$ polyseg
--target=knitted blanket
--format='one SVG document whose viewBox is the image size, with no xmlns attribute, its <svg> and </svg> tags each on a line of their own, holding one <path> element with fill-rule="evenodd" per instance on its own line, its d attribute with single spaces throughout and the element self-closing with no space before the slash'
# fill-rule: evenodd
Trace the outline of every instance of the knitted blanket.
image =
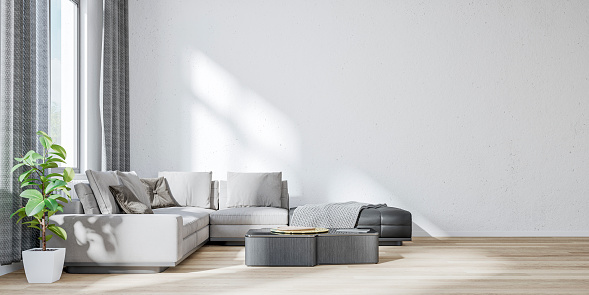
<svg viewBox="0 0 589 295">
<path fill-rule="evenodd" d="M 375 208 L 386 207 L 386 204 L 370 204 L 351 201 L 351 202 L 336 203 L 314 204 L 299 206 L 294 211 L 290 225 L 293 226 L 317 227 L 330 228 L 355 228 L 361 210 L 367 208 Z"/>
</svg>

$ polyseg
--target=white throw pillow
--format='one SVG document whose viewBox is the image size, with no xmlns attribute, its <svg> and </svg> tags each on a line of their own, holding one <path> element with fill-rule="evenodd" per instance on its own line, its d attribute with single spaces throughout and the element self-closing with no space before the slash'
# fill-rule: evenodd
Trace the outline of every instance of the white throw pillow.
<svg viewBox="0 0 589 295">
<path fill-rule="evenodd" d="M 127 172 L 115 171 L 118 177 L 121 184 L 130 189 L 132 193 L 136 196 L 139 201 L 145 205 L 151 210 L 151 203 L 149 195 L 147 193 L 147 187 L 140 179 L 137 175 L 135 171 Z"/>
<path fill-rule="evenodd" d="M 212 172 L 159 172 L 158 176 L 166 179 L 174 199 L 182 206 L 188 206 L 204 208 L 212 208 L 212 205 L 210 201 L 211 191 Z"/>
<path fill-rule="evenodd" d="M 96 199 L 98 205 L 102 214 L 117 214 L 122 213 L 114 197 L 110 191 L 109 186 L 114 185 L 112 186 L 120 185 L 119 180 L 117 176 L 115 171 L 109 171 L 103 172 L 99 171 L 87 170 L 86 173 L 89 182 Z"/>
<path fill-rule="evenodd" d="M 264 173 L 245 173 L 227 172 L 227 201 L 226 206 L 230 208 L 233 207 L 274 207 L 281 208 L 282 172 Z"/>
</svg>

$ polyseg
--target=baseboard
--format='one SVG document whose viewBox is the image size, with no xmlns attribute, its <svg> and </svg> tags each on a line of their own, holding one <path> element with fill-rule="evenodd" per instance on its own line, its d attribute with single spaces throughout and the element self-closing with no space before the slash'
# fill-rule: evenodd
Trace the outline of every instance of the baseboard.
<svg viewBox="0 0 589 295">
<path fill-rule="evenodd" d="M 0 276 L 3 275 L 19 270 L 23 268 L 23 266 L 22 262 L 17 262 L 8 265 L 4 265 L 0 266 Z"/>
<path fill-rule="evenodd" d="M 68 266 L 64 268 L 67 273 L 82 274 L 148 274 L 159 273 L 164 271 L 169 267 L 122 267 L 124 266 L 116 267 L 94 266 Z"/>
<path fill-rule="evenodd" d="M 589 237 L 589 231 L 495 231 L 491 232 L 485 231 L 453 231 L 445 232 L 441 234 L 439 233 L 434 235 L 428 233 L 424 231 L 413 231 L 413 237 Z"/>
</svg>

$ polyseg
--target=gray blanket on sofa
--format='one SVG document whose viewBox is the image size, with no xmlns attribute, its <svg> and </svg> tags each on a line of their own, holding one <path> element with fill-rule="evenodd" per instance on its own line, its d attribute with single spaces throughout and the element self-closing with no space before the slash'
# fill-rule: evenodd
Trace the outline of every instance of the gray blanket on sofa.
<svg viewBox="0 0 589 295">
<path fill-rule="evenodd" d="M 290 224 L 292 226 L 318 227 L 329 228 L 355 228 L 361 210 L 367 208 L 375 208 L 386 207 L 386 204 L 370 204 L 351 201 L 351 202 L 336 203 L 314 204 L 300 206 L 295 209 Z"/>
</svg>

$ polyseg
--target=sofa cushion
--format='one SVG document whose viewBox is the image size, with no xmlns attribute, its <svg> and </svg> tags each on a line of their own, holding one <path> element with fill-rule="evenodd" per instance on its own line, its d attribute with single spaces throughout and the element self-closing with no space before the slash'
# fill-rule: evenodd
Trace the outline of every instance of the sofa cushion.
<svg viewBox="0 0 589 295">
<path fill-rule="evenodd" d="M 74 185 L 74 190 L 82 205 L 84 214 L 100 214 L 100 210 L 97 203 L 96 199 L 92 191 L 92 189 L 89 183 L 79 183 Z"/>
<path fill-rule="evenodd" d="M 164 208 L 153 209 L 154 214 L 174 214 L 182 216 L 183 226 L 182 233 L 184 238 L 209 225 L 209 213 L 211 213 L 215 210 L 202 208 L 192 207 L 168 207 Z"/>
<path fill-rule="evenodd" d="M 157 175 L 166 179 L 173 195 L 177 202 L 182 206 L 188 206 L 204 208 L 213 208 L 210 201 L 211 191 L 212 172 L 161 172 Z"/>
<path fill-rule="evenodd" d="M 282 172 L 268 173 L 245 173 L 227 172 L 227 207 L 274 207 L 281 208 L 282 175 Z"/>
<path fill-rule="evenodd" d="M 116 186 L 110 186 L 109 188 L 115 199 L 120 207 L 125 213 L 130 214 L 153 214 L 152 210 L 147 205 L 143 204 L 131 190 L 129 187 L 122 185 Z"/>
<path fill-rule="evenodd" d="M 180 206 L 173 196 L 164 177 L 160 177 L 158 178 L 144 178 L 140 179 L 146 186 L 145 188 L 150 199 L 151 207 L 152 209 L 168 207 L 175 207 Z"/>
<path fill-rule="evenodd" d="M 288 210 L 283 208 L 263 207 L 243 207 L 241 208 L 231 208 L 215 211 L 210 213 L 210 224 L 221 225 L 246 225 L 250 224 L 269 225 L 282 224 L 286 225 L 288 222 Z"/>
<path fill-rule="evenodd" d="M 127 172 L 116 171 L 117 176 L 121 184 L 130 189 L 140 202 L 147 206 L 151 210 L 151 205 L 150 198 L 146 190 L 146 186 L 140 179 L 137 175 L 135 171 Z"/>
<path fill-rule="evenodd" d="M 96 200 L 102 214 L 118 214 L 122 212 L 109 189 L 109 186 L 114 185 L 119 185 L 120 183 L 115 171 L 109 171 L 103 172 L 99 171 L 87 170 L 86 174 L 93 192 L 95 196 Z"/>
</svg>

